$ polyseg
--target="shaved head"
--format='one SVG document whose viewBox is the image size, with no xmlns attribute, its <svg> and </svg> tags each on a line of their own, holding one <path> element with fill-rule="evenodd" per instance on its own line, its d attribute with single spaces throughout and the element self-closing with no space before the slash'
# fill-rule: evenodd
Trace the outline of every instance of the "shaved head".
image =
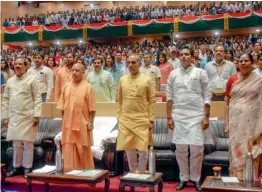
<svg viewBox="0 0 262 192">
<path fill-rule="evenodd" d="M 85 77 L 85 68 L 83 64 L 81 64 L 77 63 L 73 65 L 72 70 L 72 76 L 73 82 L 78 83 L 82 81 Z"/>
<path fill-rule="evenodd" d="M 85 71 L 85 66 L 83 64 L 77 63 L 72 66 L 75 67 L 73 66 L 77 67 L 80 71 Z"/>
</svg>

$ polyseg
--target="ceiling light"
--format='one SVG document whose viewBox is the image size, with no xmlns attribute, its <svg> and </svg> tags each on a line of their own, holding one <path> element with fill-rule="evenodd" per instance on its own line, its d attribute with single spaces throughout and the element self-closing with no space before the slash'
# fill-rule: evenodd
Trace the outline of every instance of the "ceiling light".
<svg viewBox="0 0 262 192">
<path fill-rule="evenodd" d="M 58 45 L 61 43 L 58 41 L 55 43 Z"/>
<path fill-rule="evenodd" d="M 218 35 L 219 35 L 219 32 L 216 32 L 213 34 Z"/>
<path fill-rule="evenodd" d="M 91 4 L 89 5 L 92 7 L 95 5 Z"/>
<path fill-rule="evenodd" d="M 175 37 L 178 38 L 179 38 L 179 34 L 176 34 Z"/>
<path fill-rule="evenodd" d="M 258 29 L 256 29 L 256 32 L 260 32 L 260 30 Z"/>
<path fill-rule="evenodd" d="M 27 44 L 30 46 L 32 46 L 32 43 L 30 42 Z"/>
<path fill-rule="evenodd" d="M 83 43 L 82 39 L 81 41 L 80 39 L 79 43 Z"/>
</svg>

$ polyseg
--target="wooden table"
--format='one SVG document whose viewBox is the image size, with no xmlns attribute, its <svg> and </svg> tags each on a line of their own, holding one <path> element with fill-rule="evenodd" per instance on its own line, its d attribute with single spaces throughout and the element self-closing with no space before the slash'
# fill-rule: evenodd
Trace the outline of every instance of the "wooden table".
<svg viewBox="0 0 262 192">
<path fill-rule="evenodd" d="M 3 187 L 6 177 L 6 170 L 5 166 L 7 166 L 5 164 L 1 164 L 1 191 L 5 191 L 3 189 Z"/>
<path fill-rule="evenodd" d="M 225 183 L 221 180 L 214 180 L 212 176 L 207 176 L 204 182 L 201 187 L 202 192 L 262 192 L 262 185 L 258 182 L 254 182 L 251 184 L 246 184 L 242 182 L 236 183 Z"/>
<path fill-rule="evenodd" d="M 28 191 L 32 192 L 32 181 L 37 181 L 44 182 L 45 184 L 45 191 L 48 192 L 49 190 L 49 183 L 64 184 L 86 184 L 92 187 L 95 187 L 97 183 L 99 183 L 103 181 L 105 181 L 105 185 L 104 190 L 105 192 L 109 192 L 110 180 L 108 174 L 108 170 L 101 170 L 101 172 L 97 174 L 93 177 L 87 177 L 81 176 L 69 175 L 63 174 L 68 172 L 72 170 L 67 170 L 62 173 L 42 174 L 34 173 L 30 173 L 27 175 L 27 179 Z"/>
<path fill-rule="evenodd" d="M 155 175 L 150 177 L 147 179 L 138 179 L 132 178 L 120 177 L 120 181 L 119 192 L 124 192 L 125 188 L 125 186 L 130 186 L 131 190 L 131 192 L 133 192 L 135 191 L 135 187 L 148 187 L 150 192 L 154 192 L 155 191 L 154 188 L 155 185 L 158 185 L 158 192 L 162 192 L 163 188 L 163 184 L 162 175 L 164 174 L 160 173 L 156 173 Z"/>
</svg>

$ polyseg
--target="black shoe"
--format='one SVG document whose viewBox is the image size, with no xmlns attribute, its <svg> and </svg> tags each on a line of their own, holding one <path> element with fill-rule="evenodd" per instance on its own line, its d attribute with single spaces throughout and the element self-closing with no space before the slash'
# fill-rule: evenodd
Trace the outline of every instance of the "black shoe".
<svg viewBox="0 0 262 192">
<path fill-rule="evenodd" d="M 24 168 L 24 178 L 27 179 L 27 174 L 31 172 L 31 169 L 29 168 Z"/>
<path fill-rule="evenodd" d="M 194 182 L 193 180 L 192 184 L 193 183 L 195 188 L 197 191 L 201 191 L 201 186 L 199 182 Z"/>
<path fill-rule="evenodd" d="M 15 168 L 9 172 L 8 172 L 6 176 L 8 177 L 12 177 L 18 175 L 22 175 L 23 173 L 22 169 L 23 171 L 22 167 L 18 167 L 20 168 Z"/>
<path fill-rule="evenodd" d="M 176 188 L 177 191 L 179 191 L 185 188 L 186 186 L 187 188 L 187 181 L 180 181 L 180 182 Z"/>
</svg>

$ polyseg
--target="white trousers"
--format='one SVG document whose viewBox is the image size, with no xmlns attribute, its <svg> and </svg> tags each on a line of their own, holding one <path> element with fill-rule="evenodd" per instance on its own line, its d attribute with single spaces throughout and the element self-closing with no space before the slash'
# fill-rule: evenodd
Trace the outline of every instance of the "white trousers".
<svg viewBox="0 0 262 192">
<path fill-rule="evenodd" d="M 176 151 L 175 151 L 177 163 L 178 163 L 180 171 L 180 180 L 183 181 L 189 181 L 189 179 L 192 181 L 198 182 L 200 180 L 201 174 L 202 165 L 203 157 L 204 146 L 202 145 L 188 145 L 176 144 Z M 190 149 L 190 162 L 188 159 L 188 146 Z M 190 170 L 189 167 L 189 163 L 190 165 Z"/>
<path fill-rule="evenodd" d="M 147 151 L 138 151 L 139 157 L 137 160 L 137 152 L 134 148 L 134 150 L 126 150 L 126 151 L 128 162 L 130 172 L 133 172 L 139 170 L 139 171 L 143 171 L 147 170 L 148 153 Z"/>
<path fill-rule="evenodd" d="M 13 167 L 16 168 L 23 166 L 25 168 L 32 168 L 34 151 L 34 142 L 28 141 L 17 140 L 13 140 L 13 147 L 14 151 L 13 152 Z"/>
</svg>

